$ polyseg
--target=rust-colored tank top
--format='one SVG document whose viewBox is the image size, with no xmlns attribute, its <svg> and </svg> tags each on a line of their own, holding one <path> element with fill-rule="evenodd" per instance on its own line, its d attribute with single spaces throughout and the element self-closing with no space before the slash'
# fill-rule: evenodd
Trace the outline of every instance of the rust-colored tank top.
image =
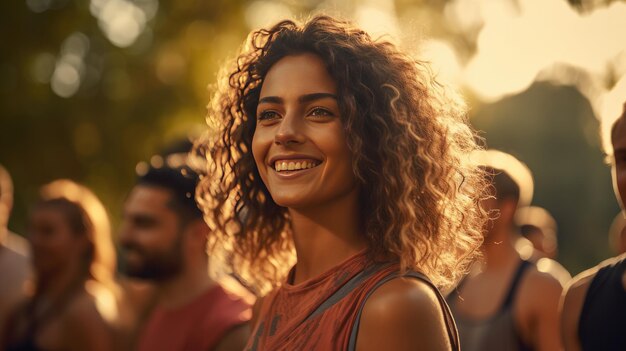
<svg viewBox="0 0 626 351">
<path fill-rule="evenodd" d="M 286 283 L 269 293 L 262 301 L 257 322 L 245 351 L 278 350 L 345 350 L 354 349 L 360 314 L 365 301 L 374 290 L 383 283 L 398 276 L 399 264 L 395 263 L 380 264 L 372 262 L 365 251 L 350 258 L 319 276 L 296 285 Z M 409 275 L 425 281 L 435 289 L 442 305 L 452 346 L 457 342 L 456 329 L 444 299 L 430 281 L 419 273 Z M 288 281 L 292 280 L 294 269 L 292 268 Z"/>
</svg>

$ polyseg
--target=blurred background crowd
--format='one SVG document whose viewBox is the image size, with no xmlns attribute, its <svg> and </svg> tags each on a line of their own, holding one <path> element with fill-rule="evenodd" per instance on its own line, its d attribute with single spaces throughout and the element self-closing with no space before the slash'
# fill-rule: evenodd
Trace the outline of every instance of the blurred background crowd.
<svg viewBox="0 0 626 351">
<path fill-rule="evenodd" d="M 333 0 L 214 0 L 210 1 L 176 0 L 24 0 L 0 2 L 1 45 L 0 58 L 0 162 L 12 175 L 14 186 L 13 211 L 7 227 L 18 235 L 27 233 L 27 217 L 42 185 L 59 178 L 70 178 L 88 187 L 99 197 L 111 218 L 115 243 L 124 202 L 138 175 L 164 163 L 158 153 L 179 140 L 193 139 L 206 131 L 206 107 L 218 69 L 226 59 L 233 56 L 249 31 L 285 19 L 323 12 L 348 18 L 375 36 L 385 36 L 418 58 L 430 62 L 441 83 L 457 89 L 467 104 L 470 121 L 490 147 L 512 154 L 529 168 L 522 182 L 531 191 L 527 203 L 541 208 L 526 209 L 537 222 L 521 228 L 524 235 L 574 275 L 623 249 L 617 240 L 609 241 L 609 231 L 619 232 L 621 224 L 614 220 L 620 210 L 611 190 L 610 169 L 603 160 L 603 121 L 619 116 L 626 93 L 626 1 L 598 0 Z M 537 227 L 545 234 L 537 240 Z"/>
</svg>

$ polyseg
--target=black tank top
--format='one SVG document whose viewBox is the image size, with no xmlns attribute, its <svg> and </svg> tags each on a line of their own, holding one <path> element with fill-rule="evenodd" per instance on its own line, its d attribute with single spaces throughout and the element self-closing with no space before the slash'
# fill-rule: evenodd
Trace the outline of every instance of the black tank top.
<svg viewBox="0 0 626 351">
<path fill-rule="evenodd" d="M 514 275 L 504 301 L 498 310 L 493 316 L 483 319 L 478 320 L 465 317 L 459 312 L 457 307 L 458 293 L 462 286 L 464 281 L 462 281 L 454 292 L 448 296 L 448 302 L 457 324 L 461 348 L 464 351 L 498 351 L 502 350 L 511 351 L 522 351 L 533 350 L 522 341 L 516 329 L 513 313 L 513 303 L 522 277 L 525 271 L 532 263 L 522 260 Z"/>
<path fill-rule="evenodd" d="M 617 350 L 626 350 L 626 292 L 623 285 L 622 278 L 626 268 L 626 255 L 617 258 L 598 270 L 590 285 L 586 295 L 581 313 L 578 332 L 583 350 L 604 350 L 608 351 Z"/>
</svg>

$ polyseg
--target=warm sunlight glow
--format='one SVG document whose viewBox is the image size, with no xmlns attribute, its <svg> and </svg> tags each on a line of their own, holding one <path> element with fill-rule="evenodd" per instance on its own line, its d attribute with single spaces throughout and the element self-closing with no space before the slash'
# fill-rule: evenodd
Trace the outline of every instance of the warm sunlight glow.
<svg viewBox="0 0 626 351">
<path fill-rule="evenodd" d="M 607 7 L 585 15 L 578 14 L 563 0 L 548 0 L 539 2 L 530 0 L 521 0 L 519 4 L 519 12 L 515 13 L 501 8 L 491 7 L 488 15 L 484 17 L 484 26 L 478 37 L 476 54 L 470 61 L 465 71 L 466 83 L 485 100 L 492 101 L 504 95 L 520 92 L 530 85 L 541 70 L 556 63 L 564 63 L 587 70 L 595 74 L 604 75 L 607 64 L 626 48 L 626 41 L 620 33 L 626 33 L 626 4 L 616 2 Z"/>
<path fill-rule="evenodd" d="M 285 19 L 291 19 L 292 15 L 291 10 L 284 4 L 267 1 L 253 1 L 247 8 L 245 12 L 245 19 L 248 26 L 250 29 L 263 28 L 272 25 L 278 21 Z"/>
<path fill-rule="evenodd" d="M 399 37 L 399 28 L 394 4 L 392 1 L 380 0 L 366 0 L 357 6 L 354 16 L 356 23 L 373 37 L 375 38 L 383 36 L 390 41 L 396 41 Z"/>
</svg>

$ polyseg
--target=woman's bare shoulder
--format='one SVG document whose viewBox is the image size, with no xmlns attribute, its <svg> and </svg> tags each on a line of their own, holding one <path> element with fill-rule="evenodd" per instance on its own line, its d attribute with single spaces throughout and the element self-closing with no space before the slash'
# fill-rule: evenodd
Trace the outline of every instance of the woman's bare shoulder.
<svg viewBox="0 0 626 351">
<path fill-rule="evenodd" d="M 448 350 L 450 346 L 443 311 L 435 291 L 428 283 L 412 278 L 401 277 L 390 280 L 375 290 L 365 304 L 361 318 L 357 341 L 357 350 L 393 349 L 398 350 Z"/>
</svg>

